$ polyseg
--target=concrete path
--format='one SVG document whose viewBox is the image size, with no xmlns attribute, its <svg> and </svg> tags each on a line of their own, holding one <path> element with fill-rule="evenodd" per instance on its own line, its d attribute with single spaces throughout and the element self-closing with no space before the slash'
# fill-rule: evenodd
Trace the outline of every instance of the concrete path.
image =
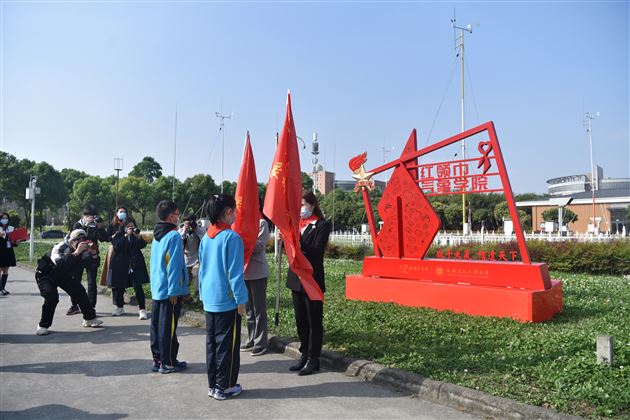
<svg viewBox="0 0 630 420">
<path fill-rule="evenodd" d="M 190 367 L 186 372 L 162 375 L 150 371 L 149 322 L 137 320 L 136 307 L 125 306 L 129 313 L 122 317 L 111 317 L 112 307 L 110 296 L 98 295 L 97 314 L 104 320 L 103 328 L 91 329 L 81 327 L 82 315 L 66 316 L 65 311 L 69 305 L 69 296 L 61 295 L 50 336 L 35 336 L 43 300 L 39 295 L 32 272 L 12 267 L 7 288 L 12 295 L 0 298 L 0 418 L 92 418 L 99 419 L 146 418 L 362 418 L 472 419 L 476 417 L 401 394 L 380 386 L 360 381 L 337 372 L 325 371 L 306 377 L 300 377 L 287 371 L 293 360 L 279 354 L 268 354 L 257 358 L 243 353 L 240 380 L 245 392 L 235 398 L 221 402 L 207 398 L 207 379 L 205 371 L 205 335 L 202 329 L 179 325 L 178 332 L 180 343 L 180 359 L 188 361 Z"/>
</svg>

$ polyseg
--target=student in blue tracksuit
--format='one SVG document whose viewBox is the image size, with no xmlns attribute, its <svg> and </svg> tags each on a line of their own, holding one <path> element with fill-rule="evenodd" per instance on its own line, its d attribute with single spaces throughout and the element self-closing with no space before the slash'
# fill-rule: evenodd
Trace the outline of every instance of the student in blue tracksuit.
<svg viewBox="0 0 630 420">
<path fill-rule="evenodd" d="M 235 219 L 236 205 L 235 199 L 230 195 L 220 194 L 210 198 L 207 209 L 211 225 L 199 246 L 199 293 L 206 315 L 206 358 L 209 387 L 208 396 L 218 400 L 224 400 L 229 396 L 237 396 L 243 389 L 237 382 L 240 365 L 239 355 L 241 332 L 241 317 L 245 314 L 248 294 L 244 279 L 244 245 L 239 235 L 229 228 Z"/>
<path fill-rule="evenodd" d="M 152 309 L 150 335 L 151 347 L 153 358 L 153 371 L 165 374 L 186 368 L 186 362 L 177 360 L 179 345 L 176 333 L 177 325 L 182 303 L 182 297 L 188 294 L 188 281 L 182 242 L 177 230 L 177 225 L 180 212 L 176 204 L 169 200 L 163 200 L 158 205 L 156 211 L 160 222 L 155 226 L 150 259 L 150 281 L 152 297 Z"/>
</svg>

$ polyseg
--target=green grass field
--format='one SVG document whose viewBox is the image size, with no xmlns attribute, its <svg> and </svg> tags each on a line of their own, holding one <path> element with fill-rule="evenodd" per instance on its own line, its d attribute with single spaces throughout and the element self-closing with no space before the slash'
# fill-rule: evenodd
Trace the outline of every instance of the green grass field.
<svg viewBox="0 0 630 420">
<path fill-rule="evenodd" d="M 345 275 L 361 271 L 361 262 L 328 259 L 326 263 L 325 346 L 351 357 L 373 360 L 387 366 L 414 372 L 433 379 L 446 381 L 519 401 L 585 417 L 607 417 L 630 418 L 630 279 L 620 276 L 599 276 L 554 272 L 551 276 L 564 281 L 564 311 L 546 323 L 521 323 L 507 319 L 475 317 L 444 311 L 404 307 L 392 304 L 346 301 L 345 296 Z M 281 282 L 280 326 L 273 326 L 275 283 L 275 271 L 269 255 L 271 272 L 268 293 L 270 332 L 283 336 L 296 337 L 290 293 Z M 615 361 L 612 366 L 596 364 L 595 355 L 597 334 L 609 334 L 615 338 Z M 51 248 L 54 241 L 48 244 L 37 244 L 35 255 L 39 256 Z M 23 245 L 16 250 L 20 260 L 28 257 L 28 245 Z"/>
</svg>

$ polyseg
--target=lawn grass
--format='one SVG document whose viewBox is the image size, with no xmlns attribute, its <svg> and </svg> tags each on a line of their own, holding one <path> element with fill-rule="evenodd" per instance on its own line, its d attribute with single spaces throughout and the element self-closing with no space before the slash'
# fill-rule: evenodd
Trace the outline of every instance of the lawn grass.
<svg viewBox="0 0 630 420">
<path fill-rule="evenodd" d="M 552 277 L 563 281 L 564 311 L 546 323 L 522 323 L 508 319 L 469 316 L 446 311 L 398 306 L 394 304 L 347 301 L 345 297 L 345 274 L 361 272 L 361 261 L 327 259 L 325 264 L 327 289 L 324 314 L 325 346 L 351 357 L 373 360 L 386 366 L 411 371 L 432 379 L 441 380 L 566 413 L 594 418 L 607 417 L 630 418 L 630 278 L 619 276 L 572 274 L 553 272 Z M 274 326 L 275 269 L 272 255 L 268 255 L 271 271 L 268 291 L 270 333 L 295 338 L 296 332 L 290 293 L 284 286 L 287 265 L 285 259 L 280 304 L 280 326 Z M 612 366 L 596 364 L 595 353 L 597 334 L 609 334 L 615 338 L 615 361 Z M 35 255 L 39 256 L 51 248 L 54 242 L 47 244 L 36 243 Z M 16 248 L 18 260 L 28 259 L 28 244 Z M 148 260 L 150 246 L 143 251 Z M 188 308 L 200 309 L 200 304 L 193 305 Z"/>
</svg>

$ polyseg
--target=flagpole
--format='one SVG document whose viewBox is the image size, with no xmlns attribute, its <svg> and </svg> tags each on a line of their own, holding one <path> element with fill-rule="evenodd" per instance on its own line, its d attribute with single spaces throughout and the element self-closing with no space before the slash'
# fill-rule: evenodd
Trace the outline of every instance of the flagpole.
<svg viewBox="0 0 630 420">
<path fill-rule="evenodd" d="M 282 243 L 279 239 L 279 230 L 276 224 L 275 229 L 274 242 L 276 273 L 276 279 L 277 281 L 275 299 L 275 311 L 274 322 L 277 327 L 279 324 L 279 312 L 280 296 L 281 280 L 282 262 L 281 251 Z M 276 135 L 276 147 L 278 146 L 279 140 L 279 134 L 277 130 Z"/>
</svg>

